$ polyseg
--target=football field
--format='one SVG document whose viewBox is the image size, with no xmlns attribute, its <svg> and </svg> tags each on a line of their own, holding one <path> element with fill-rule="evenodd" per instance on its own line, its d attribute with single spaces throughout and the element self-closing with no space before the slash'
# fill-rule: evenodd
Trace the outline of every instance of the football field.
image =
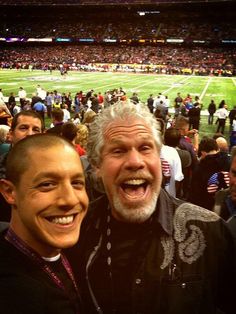
<svg viewBox="0 0 236 314">
<path fill-rule="evenodd" d="M 203 104 L 203 109 L 206 109 L 211 99 L 214 99 L 217 106 L 223 98 L 226 102 L 229 109 L 236 105 L 236 77 L 204 77 L 196 76 L 144 74 L 136 73 L 84 72 L 70 71 L 66 77 L 61 76 L 58 70 L 51 73 L 37 70 L 30 71 L 28 70 L 0 70 L 0 83 L 4 96 L 8 97 L 10 92 L 14 92 L 17 97 L 19 87 L 23 87 L 26 91 L 29 98 L 36 91 L 36 87 L 39 83 L 45 90 L 50 91 L 56 90 L 59 92 L 71 92 L 74 98 L 75 93 L 81 91 L 86 92 L 92 88 L 97 93 L 122 87 L 130 98 L 133 92 L 137 92 L 141 101 L 145 103 L 149 95 L 152 94 L 155 96 L 160 93 L 168 96 L 172 105 L 177 93 L 180 92 L 183 98 L 189 93 L 192 97 L 198 94 Z"/>
<path fill-rule="evenodd" d="M 177 93 L 180 92 L 183 98 L 189 93 L 193 98 L 197 95 L 200 97 L 203 107 L 200 128 L 200 136 L 207 135 L 213 135 L 216 130 L 216 125 L 207 125 L 207 108 L 211 99 L 214 99 L 217 107 L 221 100 L 225 100 L 229 109 L 236 105 L 236 77 L 209 77 L 174 75 L 162 75 L 152 74 L 105 72 L 84 72 L 70 71 L 66 77 L 61 76 L 60 71 L 46 72 L 37 69 L 32 71 L 26 70 L 0 70 L 0 86 L 7 101 L 10 92 L 14 92 L 16 97 L 18 94 L 19 87 L 23 87 L 27 93 L 27 97 L 31 98 L 33 93 L 35 93 L 37 85 L 40 84 L 45 90 L 50 91 L 56 90 L 61 93 L 66 92 L 71 92 L 73 99 L 76 92 L 82 91 L 86 93 L 88 90 L 93 89 L 95 93 L 99 92 L 103 93 L 108 90 L 112 90 L 121 87 L 125 90 L 128 97 L 131 97 L 133 92 L 137 92 L 141 101 L 145 103 L 150 94 L 157 95 L 160 93 L 169 97 L 172 106 Z M 226 126 L 225 135 L 229 136 L 229 128 Z"/>
</svg>

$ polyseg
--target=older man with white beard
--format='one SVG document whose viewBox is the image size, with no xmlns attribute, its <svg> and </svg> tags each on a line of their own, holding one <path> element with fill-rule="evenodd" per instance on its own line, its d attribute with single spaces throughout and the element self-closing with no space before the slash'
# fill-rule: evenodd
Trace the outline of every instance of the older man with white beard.
<svg viewBox="0 0 236 314">
<path fill-rule="evenodd" d="M 88 158 L 98 177 L 102 180 L 106 194 L 90 204 L 90 210 L 82 226 L 80 242 L 68 255 L 80 282 L 86 313 L 121 314 L 141 313 L 146 314 L 187 314 L 191 313 L 206 314 L 214 314 L 219 311 L 229 314 L 235 311 L 232 297 L 234 289 L 230 288 L 230 284 L 236 285 L 232 271 L 234 263 L 234 249 L 232 236 L 223 221 L 214 213 L 189 203 L 183 202 L 169 195 L 165 190 L 161 189 L 162 175 L 160 156 L 161 140 L 158 123 L 146 107 L 122 102 L 109 107 L 101 112 L 91 125 L 87 149 Z"/>
</svg>

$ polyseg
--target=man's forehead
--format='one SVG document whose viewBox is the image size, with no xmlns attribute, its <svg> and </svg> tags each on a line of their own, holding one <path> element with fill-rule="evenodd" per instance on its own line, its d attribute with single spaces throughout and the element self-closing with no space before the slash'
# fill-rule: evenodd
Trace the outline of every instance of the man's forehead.
<svg viewBox="0 0 236 314">
<path fill-rule="evenodd" d="M 24 124 L 24 125 L 31 124 L 32 124 L 32 122 L 38 126 L 39 124 L 41 128 L 42 124 L 41 126 L 41 120 L 39 118 L 31 116 L 20 116 L 17 121 L 17 126 Z"/>
<path fill-rule="evenodd" d="M 104 133 L 107 133 L 111 130 L 118 130 L 116 129 L 124 130 L 128 129 L 129 130 L 144 130 L 144 129 L 149 131 L 150 133 L 150 127 L 147 123 L 146 121 L 141 118 L 135 117 L 127 117 L 127 119 L 125 120 L 121 119 L 117 119 L 115 120 L 110 122 L 106 127 L 104 131 Z"/>
</svg>

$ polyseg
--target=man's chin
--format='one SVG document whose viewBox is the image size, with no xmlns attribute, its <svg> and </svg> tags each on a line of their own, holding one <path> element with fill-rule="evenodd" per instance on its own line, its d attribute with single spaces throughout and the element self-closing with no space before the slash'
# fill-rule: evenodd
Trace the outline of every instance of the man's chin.
<svg viewBox="0 0 236 314">
<path fill-rule="evenodd" d="M 117 219 L 121 221 L 132 223 L 142 223 L 149 219 L 155 210 L 157 198 L 154 198 L 154 199 L 147 203 L 148 202 L 140 202 L 136 201 L 128 202 L 122 202 L 121 203 L 119 199 L 114 200 L 113 205 L 113 216 Z"/>
</svg>

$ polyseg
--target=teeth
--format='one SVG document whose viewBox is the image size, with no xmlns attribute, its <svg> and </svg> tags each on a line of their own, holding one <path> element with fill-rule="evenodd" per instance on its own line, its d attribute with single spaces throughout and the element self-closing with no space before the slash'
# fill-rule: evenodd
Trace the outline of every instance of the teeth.
<svg viewBox="0 0 236 314">
<path fill-rule="evenodd" d="M 74 218 L 74 217 L 72 214 L 71 216 L 57 217 L 53 218 L 51 221 L 52 223 L 65 225 L 68 224 L 72 223 Z"/>
<path fill-rule="evenodd" d="M 144 179 L 132 179 L 124 182 L 126 183 L 124 184 L 135 185 L 140 185 L 146 182 L 145 181 Z"/>
</svg>

